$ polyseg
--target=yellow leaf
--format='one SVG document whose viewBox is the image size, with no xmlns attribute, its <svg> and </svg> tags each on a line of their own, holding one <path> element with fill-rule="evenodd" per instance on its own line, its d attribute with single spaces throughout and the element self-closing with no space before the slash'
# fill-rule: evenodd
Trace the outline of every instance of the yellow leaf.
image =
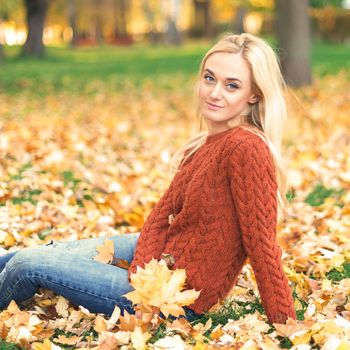
<svg viewBox="0 0 350 350">
<path fill-rule="evenodd" d="M 170 314 L 177 316 L 185 314 L 181 306 L 183 306 L 192 304 L 199 295 L 199 291 L 191 290 L 181 291 L 185 284 L 186 274 L 184 269 L 169 270 L 164 260 L 158 261 L 153 258 L 150 262 L 145 264 L 144 268 L 137 267 L 137 272 L 131 275 L 131 284 L 135 290 L 124 295 L 127 298 L 135 304 L 139 304 L 159 308 L 166 317 Z"/>
<path fill-rule="evenodd" d="M 58 336 L 60 337 L 54 339 L 55 342 L 66 345 L 74 345 L 82 339 L 82 336 L 75 336 L 67 337 L 63 335 Z"/>
<path fill-rule="evenodd" d="M 312 334 L 312 332 L 306 330 L 302 330 L 293 334 L 290 338 L 291 342 L 292 340 L 293 345 L 308 344 L 310 341 Z"/>
<path fill-rule="evenodd" d="M 49 339 L 45 339 L 43 343 L 35 342 L 32 344 L 32 349 L 35 350 L 51 350 L 51 343 Z"/>
<path fill-rule="evenodd" d="M 106 331 L 107 331 L 107 322 L 101 315 L 97 315 L 95 319 L 95 321 L 94 330 L 99 333 L 99 332 Z"/>
<path fill-rule="evenodd" d="M 174 304 L 164 304 L 161 306 L 160 307 L 160 311 L 165 315 L 163 316 L 168 317 L 169 315 L 170 314 L 177 317 L 181 315 L 184 315 L 185 313 L 182 307 L 178 305 L 173 303 Z"/>
<path fill-rule="evenodd" d="M 97 250 L 99 254 L 97 255 L 93 258 L 94 260 L 102 263 L 109 264 L 113 261 L 114 249 L 114 242 L 111 240 L 106 239 L 103 244 L 102 246 L 97 246 L 96 249 Z"/>
<path fill-rule="evenodd" d="M 9 233 L 7 233 L 3 241 L 3 243 L 6 248 L 11 247 L 16 244 L 16 241 L 13 235 Z"/>
<path fill-rule="evenodd" d="M 138 291 L 134 290 L 134 291 L 129 292 L 123 295 L 128 299 L 134 304 L 139 304 L 141 301 L 140 295 Z"/>
<path fill-rule="evenodd" d="M 136 326 L 134 331 L 131 334 L 131 340 L 133 345 L 136 350 L 142 350 L 146 348 L 146 344 L 147 340 L 151 337 L 151 334 L 147 332 L 142 332 L 142 328 L 140 326 Z"/>
</svg>

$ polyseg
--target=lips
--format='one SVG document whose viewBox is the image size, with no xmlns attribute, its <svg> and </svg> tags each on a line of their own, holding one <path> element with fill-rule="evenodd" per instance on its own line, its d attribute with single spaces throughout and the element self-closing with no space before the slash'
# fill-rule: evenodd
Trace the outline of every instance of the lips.
<svg viewBox="0 0 350 350">
<path fill-rule="evenodd" d="M 224 107 L 220 106 L 210 103 L 206 101 L 207 105 L 209 109 L 218 110 Z"/>
</svg>

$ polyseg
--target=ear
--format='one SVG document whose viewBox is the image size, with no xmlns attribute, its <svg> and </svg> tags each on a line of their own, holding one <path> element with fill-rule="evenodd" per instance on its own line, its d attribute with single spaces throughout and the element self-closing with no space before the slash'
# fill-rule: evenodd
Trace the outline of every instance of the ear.
<svg viewBox="0 0 350 350">
<path fill-rule="evenodd" d="M 259 101 L 259 97 L 255 94 L 253 94 L 248 101 L 248 103 L 253 104 Z"/>
</svg>

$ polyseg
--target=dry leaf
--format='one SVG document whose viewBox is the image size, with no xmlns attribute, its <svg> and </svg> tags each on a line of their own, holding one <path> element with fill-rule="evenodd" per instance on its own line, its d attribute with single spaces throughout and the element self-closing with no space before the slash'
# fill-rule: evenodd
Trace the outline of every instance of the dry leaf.
<svg viewBox="0 0 350 350">
<path fill-rule="evenodd" d="M 192 304 L 199 295 L 199 291 L 191 290 L 181 291 L 185 284 L 186 274 L 184 269 L 169 270 L 164 260 L 159 261 L 152 259 L 149 263 L 145 264 L 144 268 L 137 267 L 136 273 L 130 275 L 131 283 L 135 290 L 126 294 L 125 297 L 132 301 L 135 304 L 139 304 L 157 307 L 166 317 L 170 314 L 177 316 L 184 314 L 183 306 Z"/>
<path fill-rule="evenodd" d="M 128 261 L 124 259 L 117 258 L 113 258 L 113 260 L 111 264 L 118 267 L 128 270 L 130 265 Z"/>
<path fill-rule="evenodd" d="M 97 315 L 95 319 L 94 330 L 97 332 L 107 331 L 108 327 L 107 326 L 107 322 L 101 315 Z"/>
<path fill-rule="evenodd" d="M 99 254 L 97 255 L 93 258 L 94 260 L 102 263 L 109 264 L 113 261 L 114 249 L 114 242 L 111 240 L 105 239 L 103 245 L 101 246 L 97 246 L 96 249 Z"/>
<path fill-rule="evenodd" d="M 69 305 L 69 301 L 63 297 L 61 296 L 59 296 L 55 308 L 58 315 L 64 317 L 68 317 L 69 314 L 68 309 Z"/>
<path fill-rule="evenodd" d="M 63 335 L 58 336 L 60 337 L 54 339 L 55 342 L 58 343 L 65 345 L 74 345 L 78 343 L 82 338 L 81 336 L 73 336 L 67 337 Z"/>
<path fill-rule="evenodd" d="M 147 340 L 151 337 L 151 334 L 147 332 L 143 332 L 141 327 L 137 326 L 133 332 L 131 332 L 131 341 L 133 345 L 136 350 L 142 350 L 146 348 L 146 344 Z"/>
</svg>

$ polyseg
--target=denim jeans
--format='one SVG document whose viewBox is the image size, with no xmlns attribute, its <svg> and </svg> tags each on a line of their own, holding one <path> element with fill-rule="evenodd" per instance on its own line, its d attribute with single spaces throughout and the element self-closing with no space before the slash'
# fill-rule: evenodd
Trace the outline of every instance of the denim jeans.
<svg viewBox="0 0 350 350">
<path fill-rule="evenodd" d="M 111 315 L 116 304 L 124 314 L 124 310 L 134 315 L 131 301 L 122 296 L 133 289 L 128 280 L 128 271 L 119 267 L 94 261 L 93 257 L 97 255 L 96 246 L 103 244 L 105 237 L 79 240 L 70 242 L 54 242 L 50 244 L 27 248 L 1 256 L 0 257 L 0 310 L 6 308 L 12 299 L 18 303 L 32 297 L 39 287 L 49 289 L 71 301 L 75 305 L 80 305 L 95 313 L 102 313 Z M 116 235 L 108 238 L 114 242 L 114 256 L 126 260 L 130 263 L 132 261 L 139 233 Z M 185 307 L 186 317 L 189 321 L 195 320 L 199 315 Z"/>
</svg>

